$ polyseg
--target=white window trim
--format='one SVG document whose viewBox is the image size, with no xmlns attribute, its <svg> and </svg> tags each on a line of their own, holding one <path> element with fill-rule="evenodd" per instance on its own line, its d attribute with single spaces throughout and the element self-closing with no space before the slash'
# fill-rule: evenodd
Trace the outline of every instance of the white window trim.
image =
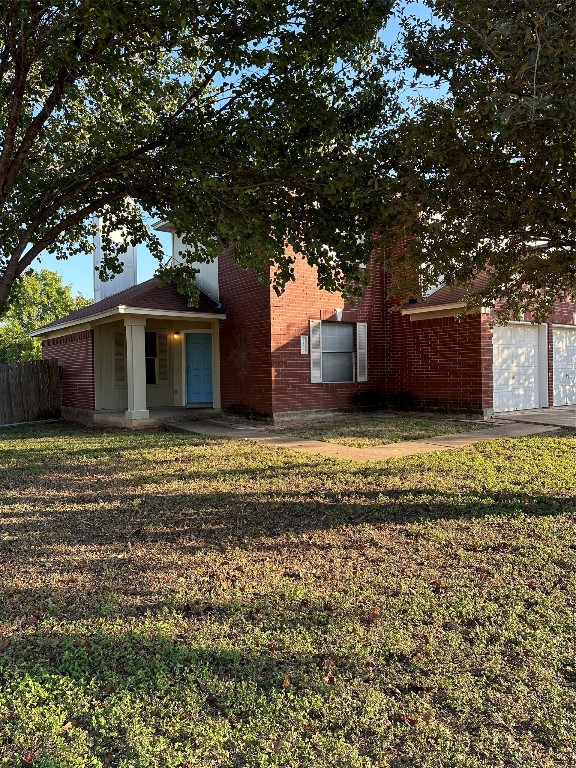
<svg viewBox="0 0 576 768">
<path fill-rule="evenodd" d="M 355 326 L 355 344 L 351 350 L 353 379 L 349 380 L 336 382 L 323 380 L 322 359 L 323 355 L 322 342 L 322 323 L 327 321 L 315 320 L 309 320 L 310 383 L 328 384 L 345 384 L 360 383 L 368 381 L 368 362 L 367 347 L 368 323 L 348 323 Z M 364 373 L 360 373 L 361 355 L 364 355 Z"/>
</svg>

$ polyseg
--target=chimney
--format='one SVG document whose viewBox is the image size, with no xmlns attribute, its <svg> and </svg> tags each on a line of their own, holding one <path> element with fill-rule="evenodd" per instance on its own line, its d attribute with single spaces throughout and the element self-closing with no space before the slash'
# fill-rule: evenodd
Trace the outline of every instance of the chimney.
<svg viewBox="0 0 576 768">
<path fill-rule="evenodd" d="M 95 217 L 95 222 L 97 226 L 97 231 L 94 237 L 94 301 L 96 302 L 124 290 L 137 284 L 137 270 L 136 247 L 129 244 L 127 251 L 119 257 L 123 266 L 123 270 L 119 275 L 115 275 L 109 281 L 101 281 L 98 273 L 103 257 L 101 235 L 101 218 Z M 121 229 L 112 233 L 112 241 L 120 243 L 125 239 L 125 233 Z"/>
</svg>

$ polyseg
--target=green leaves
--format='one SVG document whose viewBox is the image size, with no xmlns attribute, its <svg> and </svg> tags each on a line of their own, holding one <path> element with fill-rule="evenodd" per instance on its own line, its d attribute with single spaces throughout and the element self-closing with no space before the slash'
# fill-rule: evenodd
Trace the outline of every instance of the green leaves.
<svg viewBox="0 0 576 768">
<path fill-rule="evenodd" d="M 237 4 L 98 0 L 87 3 L 57 0 L 46 10 L 13 0 L 0 7 L 0 182 L 0 308 L 13 282 L 44 248 L 64 258 L 70 253 L 92 251 L 88 223 L 93 214 L 106 210 L 134 241 L 145 242 L 161 260 L 159 245 L 136 212 L 170 220 L 213 253 L 233 240 L 238 261 L 265 273 L 276 263 L 278 289 L 290 275 L 283 247 L 287 238 L 318 265 L 325 285 L 339 287 L 357 278 L 357 265 L 367 260 L 369 248 L 358 235 L 370 230 L 381 195 L 358 195 L 376 171 L 365 138 L 394 101 L 380 81 L 375 55 L 378 47 L 377 34 L 390 12 L 391 0 L 350 0 L 322 3 L 303 0 L 287 5 L 274 0 L 243 0 Z M 106 268 L 113 272 L 118 248 L 109 241 Z M 327 262 L 323 248 L 334 254 Z"/>
<path fill-rule="evenodd" d="M 60 277 L 57 273 L 44 269 L 39 272 L 30 270 L 17 280 L 12 291 L 8 305 L 0 315 L 0 362 L 5 363 L 23 361 L 41 358 L 41 346 L 39 340 L 30 338 L 29 333 L 37 328 L 80 308 L 92 302 L 81 295 L 72 296 L 70 286 L 63 286 Z"/>
<path fill-rule="evenodd" d="M 525 309 L 538 318 L 546 317 L 557 298 L 576 294 L 576 214 L 572 195 L 576 182 L 576 125 L 574 119 L 574 85 L 576 81 L 575 18 L 573 8 L 544 0 L 527 0 L 495 6 L 486 2 L 431 0 L 428 4 L 434 20 L 404 20 L 406 54 L 398 68 L 413 67 L 417 74 L 439 83 L 441 87 L 406 110 L 396 135 L 384 134 L 384 152 L 394 145 L 398 207 L 384 212 L 383 231 L 404 233 L 408 238 L 406 250 L 390 266 L 410 264 L 412 276 L 420 272 L 425 285 L 433 284 L 440 274 L 448 281 L 466 282 L 481 271 L 491 276 L 481 296 L 471 294 L 470 301 L 488 304 L 504 296 L 503 316 Z"/>
</svg>

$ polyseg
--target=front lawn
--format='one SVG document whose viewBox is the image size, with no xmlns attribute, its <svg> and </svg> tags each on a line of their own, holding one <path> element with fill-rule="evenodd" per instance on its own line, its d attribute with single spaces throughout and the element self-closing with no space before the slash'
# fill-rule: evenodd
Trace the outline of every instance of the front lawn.
<svg viewBox="0 0 576 768">
<path fill-rule="evenodd" d="M 436 437 L 442 435 L 472 431 L 494 426 L 486 422 L 457 419 L 410 417 L 392 417 L 373 415 L 375 416 L 355 416 L 326 420 L 318 420 L 291 425 L 273 430 L 275 433 L 291 435 L 301 438 L 317 440 L 362 448 L 418 439 Z"/>
<path fill-rule="evenodd" d="M 1 768 L 481 768 L 552 768 L 576 765 L 576 466 L 575 435 L 499 440 L 461 449 L 366 465 L 326 459 L 253 443 L 170 433 L 101 432 L 54 426 L 0 431 L 0 762 Z"/>
</svg>

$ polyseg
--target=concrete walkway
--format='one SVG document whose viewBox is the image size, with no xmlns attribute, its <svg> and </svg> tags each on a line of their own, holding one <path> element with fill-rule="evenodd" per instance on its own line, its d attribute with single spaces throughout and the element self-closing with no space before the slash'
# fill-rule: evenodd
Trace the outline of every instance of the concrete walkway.
<svg viewBox="0 0 576 768">
<path fill-rule="evenodd" d="M 260 427 L 215 423 L 206 420 L 186 423 L 172 423 L 166 427 L 172 431 L 186 432 L 213 437 L 223 437 L 231 439 L 247 439 L 300 452 L 341 459 L 361 461 L 378 461 L 390 458 L 408 456 L 425 453 L 449 450 L 495 439 L 526 436 L 558 431 L 559 427 L 542 426 L 531 424 L 513 423 L 472 432 L 454 434 L 365 448 L 359 448 L 338 444 L 298 438 L 293 436 L 273 434 Z"/>
<path fill-rule="evenodd" d="M 576 406 L 564 406 L 560 407 L 546 408 L 498 414 L 495 417 L 517 422 L 547 425 L 576 429 Z"/>
</svg>

